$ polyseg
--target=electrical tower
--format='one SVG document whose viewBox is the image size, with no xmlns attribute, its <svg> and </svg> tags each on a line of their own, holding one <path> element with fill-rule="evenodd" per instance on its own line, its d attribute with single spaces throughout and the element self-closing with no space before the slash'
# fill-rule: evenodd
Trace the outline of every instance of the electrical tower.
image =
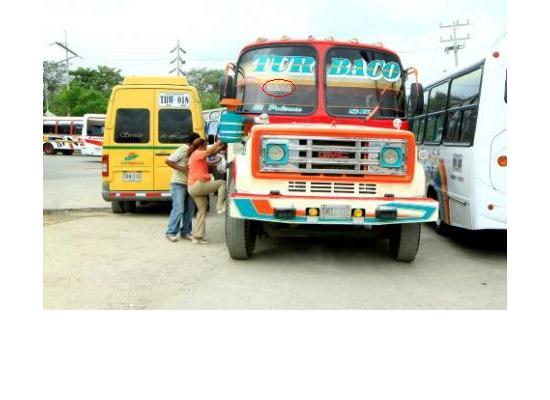
<svg viewBox="0 0 550 400">
<path fill-rule="evenodd" d="M 65 60 L 58 61 L 56 64 L 65 63 L 66 83 L 67 90 L 69 90 L 70 77 L 69 74 L 69 60 L 76 58 L 82 58 L 68 47 L 67 42 L 67 33 L 68 32 L 64 31 L 65 39 L 64 43 L 57 41 L 49 45 L 56 45 L 60 47 L 65 50 Z M 70 116 L 70 107 L 68 107 L 68 116 Z M 72 55 L 69 57 L 69 53 Z"/>
<path fill-rule="evenodd" d="M 172 53 L 177 52 L 176 54 L 176 58 L 171 61 L 170 63 L 172 64 L 176 63 L 176 67 L 172 69 L 169 73 L 172 74 L 173 72 L 177 72 L 177 76 L 183 75 L 181 76 L 185 75 L 182 69 L 182 68 L 185 63 L 185 62 L 180 55 L 180 53 L 185 54 L 187 54 L 185 50 L 181 49 L 179 39 L 177 42 L 177 46 L 169 52 Z"/>
<path fill-rule="evenodd" d="M 452 25 L 443 25 L 440 22 L 440 29 L 449 28 L 453 28 L 453 35 L 448 37 L 450 38 L 445 40 L 440 36 L 440 43 L 452 42 L 452 45 L 445 48 L 445 53 L 448 54 L 448 52 L 452 50 L 454 53 L 455 63 L 455 67 L 459 66 L 458 65 L 458 50 L 465 48 L 464 44 L 459 44 L 458 41 L 464 41 L 470 39 L 469 33 L 466 37 L 458 38 L 456 36 L 456 28 L 460 26 L 465 26 L 469 25 L 469 20 L 466 21 L 466 23 L 461 23 L 457 20 L 458 21 L 453 21 Z"/>
</svg>

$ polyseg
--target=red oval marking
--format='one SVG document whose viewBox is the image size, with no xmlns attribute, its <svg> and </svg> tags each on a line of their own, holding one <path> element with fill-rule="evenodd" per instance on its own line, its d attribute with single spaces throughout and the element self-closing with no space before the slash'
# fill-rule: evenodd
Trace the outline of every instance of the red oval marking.
<svg viewBox="0 0 550 400">
<path fill-rule="evenodd" d="M 265 82 L 262 86 L 262 91 L 268 95 L 274 97 L 284 97 L 292 95 L 295 91 L 296 90 L 296 86 L 292 81 L 284 79 L 273 79 Z M 277 80 L 278 81 L 280 81 L 285 82 L 280 84 L 281 85 L 286 85 L 290 84 L 291 85 L 291 89 L 289 93 L 287 93 L 280 95 L 276 95 L 268 92 L 268 90 L 271 91 L 273 90 L 270 88 L 266 88 L 266 84 L 267 86 L 270 82 L 276 82 L 274 83 L 269 85 L 276 85 Z M 277 89 L 272 91 L 277 92 Z"/>
</svg>

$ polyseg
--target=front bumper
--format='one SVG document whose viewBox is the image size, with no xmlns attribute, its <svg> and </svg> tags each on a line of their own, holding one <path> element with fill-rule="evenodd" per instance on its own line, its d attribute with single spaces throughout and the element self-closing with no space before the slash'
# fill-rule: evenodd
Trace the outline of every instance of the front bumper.
<svg viewBox="0 0 550 400">
<path fill-rule="evenodd" d="M 231 217 L 245 219 L 292 224 L 301 223 L 313 224 L 362 225 L 378 225 L 432 222 L 437 219 L 438 211 L 438 202 L 428 198 L 373 198 L 304 196 L 268 195 L 257 195 L 241 193 L 231 193 L 229 211 Z M 306 208 L 320 208 L 327 205 L 342 205 L 349 206 L 353 209 L 363 209 L 365 216 L 333 219 L 324 219 L 320 217 L 306 216 Z M 393 214 L 395 218 L 387 217 Z"/>
</svg>

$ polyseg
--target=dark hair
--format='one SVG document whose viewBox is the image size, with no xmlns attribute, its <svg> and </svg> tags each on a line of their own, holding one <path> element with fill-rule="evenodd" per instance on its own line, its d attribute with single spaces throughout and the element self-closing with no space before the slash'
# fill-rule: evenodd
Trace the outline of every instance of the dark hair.
<svg viewBox="0 0 550 400">
<path fill-rule="evenodd" d="M 194 143 L 192 142 L 201 136 L 195 132 L 192 133 L 186 136 L 185 143 L 189 144 Z"/>
<path fill-rule="evenodd" d="M 199 137 L 195 139 L 189 147 L 187 152 L 187 156 L 190 157 L 192 153 L 206 143 L 206 140 L 200 137 Z"/>
</svg>

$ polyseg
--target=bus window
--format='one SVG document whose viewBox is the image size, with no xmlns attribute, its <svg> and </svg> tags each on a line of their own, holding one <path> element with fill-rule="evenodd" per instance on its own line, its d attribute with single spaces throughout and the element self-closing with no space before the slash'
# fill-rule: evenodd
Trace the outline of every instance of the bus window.
<svg viewBox="0 0 550 400">
<path fill-rule="evenodd" d="M 76 123 L 74 124 L 73 125 L 73 130 L 72 134 L 75 135 L 82 135 L 82 131 L 83 125 L 80 123 Z"/>
<path fill-rule="evenodd" d="M 55 127 L 56 127 L 55 123 L 53 124 L 43 124 L 43 133 L 46 134 L 55 134 Z"/>
<path fill-rule="evenodd" d="M 417 144 L 418 142 L 418 131 L 419 119 L 415 119 L 411 121 L 411 126 L 410 130 L 414 133 L 416 140 Z"/>
<path fill-rule="evenodd" d="M 66 124 L 59 124 L 58 127 L 58 134 L 65 135 L 70 135 L 70 125 Z"/>
<path fill-rule="evenodd" d="M 149 143 L 149 109 L 118 109 L 116 114 L 115 133 L 115 143 Z"/>
<path fill-rule="evenodd" d="M 104 136 L 104 122 L 102 121 L 89 121 L 87 128 L 87 135 L 90 136 L 96 137 L 100 137 Z"/>
<path fill-rule="evenodd" d="M 477 69 L 459 77 L 454 79 L 451 84 L 449 103 L 449 108 L 463 106 L 473 104 L 477 104 L 479 101 L 479 96 L 482 72 L 481 68 Z"/>
<path fill-rule="evenodd" d="M 461 132 L 460 143 L 469 144 L 471 145 L 473 143 L 476 125 L 477 119 L 477 108 L 473 109 L 463 110 L 463 117 L 462 121 Z"/>
<path fill-rule="evenodd" d="M 426 118 L 424 117 L 419 120 L 419 121 L 417 137 L 418 143 L 422 143 L 424 138 L 425 124 Z"/>
<path fill-rule="evenodd" d="M 449 112 L 447 127 L 445 138 L 445 142 L 454 143 L 458 142 L 460 137 L 461 121 L 462 115 L 462 111 L 455 111 L 453 112 Z"/>
<path fill-rule="evenodd" d="M 430 115 L 432 116 L 427 117 L 426 124 L 425 132 L 423 140 L 426 143 L 433 143 L 434 141 L 436 122 L 436 118 L 438 118 L 434 115 Z"/>
<path fill-rule="evenodd" d="M 441 143 L 442 137 L 443 139 L 444 126 L 445 114 L 441 114 L 436 116 L 435 126 L 434 131 L 434 139 L 433 137 L 434 142 Z"/>
<path fill-rule="evenodd" d="M 428 107 L 427 112 L 429 113 L 446 109 L 448 87 L 450 83 L 446 82 L 434 87 L 430 90 Z"/>
<path fill-rule="evenodd" d="M 161 109 L 159 112 L 159 143 L 183 143 L 189 135 L 193 133 L 192 115 L 190 110 L 186 109 Z"/>
</svg>

